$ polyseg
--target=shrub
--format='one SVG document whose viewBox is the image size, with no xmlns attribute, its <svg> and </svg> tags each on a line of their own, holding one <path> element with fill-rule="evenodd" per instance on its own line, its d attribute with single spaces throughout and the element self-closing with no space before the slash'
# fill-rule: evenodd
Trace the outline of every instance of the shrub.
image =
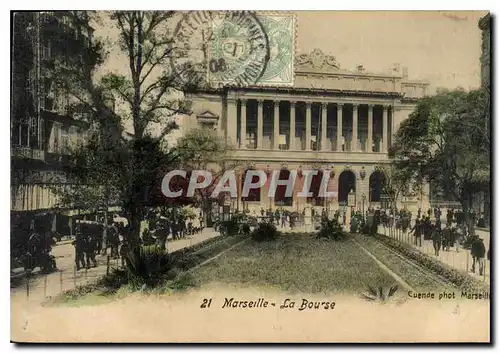
<svg viewBox="0 0 500 353">
<path fill-rule="evenodd" d="M 251 233 L 251 238 L 256 241 L 271 241 L 276 239 L 278 235 L 278 233 L 277 229 L 275 225 L 269 222 L 261 222 L 263 223 L 259 223 L 258 227 Z"/>
<path fill-rule="evenodd" d="M 232 236 L 238 235 L 239 231 L 239 222 L 237 217 L 234 217 L 229 220 L 221 222 L 221 232 L 223 235 Z"/>
<path fill-rule="evenodd" d="M 337 240 L 340 240 L 345 238 L 345 234 L 342 229 L 342 226 L 334 219 L 330 220 L 326 219 L 328 220 L 323 220 L 319 231 L 316 236 L 318 238 Z"/>
<path fill-rule="evenodd" d="M 173 269 L 173 262 L 171 257 L 165 251 L 153 246 L 147 247 L 137 246 L 126 255 L 126 267 L 129 283 L 134 290 L 145 286 L 148 287 L 153 287 L 161 283 L 168 272 Z"/>
<path fill-rule="evenodd" d="M 251 234 L 250 233 L 250 227 L 248 223 L 244 223 L 246 224 L 243 224 L 241 228 L 242 234 L 247 235 Z"/>
</svg>

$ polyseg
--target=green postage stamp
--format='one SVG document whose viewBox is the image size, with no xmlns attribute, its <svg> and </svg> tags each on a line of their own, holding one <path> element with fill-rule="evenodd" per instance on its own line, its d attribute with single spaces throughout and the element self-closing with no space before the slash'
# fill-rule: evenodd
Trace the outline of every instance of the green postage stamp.
<svg viewBox="0 0 500 353">
<path fill-rule="evenodd" d="M 276 13 L 228 12 L 226 16 L 220 17 L 212 21 L 212 34 L 208 58 L 207 72 L 210 85 L 215 86 L 293 86 L 294 78 L 295 18 L 293 14 L 284 12 Z"/>
</svg>

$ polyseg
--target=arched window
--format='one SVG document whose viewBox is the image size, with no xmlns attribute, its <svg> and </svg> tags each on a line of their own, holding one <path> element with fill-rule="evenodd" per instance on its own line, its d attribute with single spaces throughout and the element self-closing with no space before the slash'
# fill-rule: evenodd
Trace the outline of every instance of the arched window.
<svg viewBox="0 0 500 353">
<path fill-rule="evenodd" d="M 323 175 L 323 171 L 319 170 L 316 174 L 311 177 L 312 179 L 309 190 L 312 194 L 312 196 L 307 198 L 307 203 L 311 203 L 314 206 L 324 206 L 325 204 L 325 199 L 324 197 L 320 197 L 320 192 Z"/>
<path fill-rule="evenodd" d="M 381 202 L 381 197 L 383 193 L 383 187 L 385 180 L 384 174 L 377 170 L 370 175 L 369 182 L 369 201 L 372 202 Z"/>
<path fill-rule="evenodd" d="M 287 197 L 286 194 L 286 185 L 277 185 L 276 190 L 274 197 L 276 206 L 292 206 L 293 204 L 293 190 L 292 192 L 292 196 Z M 278 178 L 278 180 L 288 180 L 290 177 L 291 172 L 287 169 L 281 169 Z"/>
<path fill-rule="evenodd" d="M 349 193 L 356 190 L 356 178 L 354 173 L 350 170 L 345 170 L 339 175 L 338 190 L 338 198 L 339 204 L 347 204 L 348 198 Z"/>
<path fill-rule="evenodd" d="M 260 202 L 261 200 L 261 188 L 253 188 L 255 189 L 250 189 L 247 197 L 243 197 L 243 194 L 242 194 L 241 200 L 245 202 Z M 247 173 L 248 171 L 252 171 L 254 169 L 247 169 L 243 174 L 241 180 L 241 193 L 243 193 L 244 184 L 246 179 Z M 259 180 L 259 176 L 255 175 L 253 175 L 251 183 L 257 183 Z"/>
</svg>

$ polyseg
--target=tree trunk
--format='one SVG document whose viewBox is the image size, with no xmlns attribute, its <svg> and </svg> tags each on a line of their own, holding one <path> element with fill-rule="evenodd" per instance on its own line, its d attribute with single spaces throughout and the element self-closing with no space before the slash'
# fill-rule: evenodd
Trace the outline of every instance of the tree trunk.
<svg viewBox="0 0 500 353">
<path fill-rule="evenodd" d="M 139 244 L 140 235 L 141 215 L 139 207 L 135 205 L 133 205 L 130 209 L 130 220 L 128 237 L 127 241 L 129 242 L 131 248 Z"/>
<path fill-rule="evenodd" d="M 208 225 L 208 215 L 210 210 L 209 209 L 209 201 L 208 199 L 204 197 L 202 203 L 203 207 L 202 205 L 203 218 L 204 222 L 204 227 L 207 227 Z"/>
<path fill-rule="evenodd" d="M 107 239 L 108 221 L 108 207 L 105 208 L 104 221 L 104 225 L 102 241 L 102 251 L 104 255 L 107 249 Z"/>
</svg>

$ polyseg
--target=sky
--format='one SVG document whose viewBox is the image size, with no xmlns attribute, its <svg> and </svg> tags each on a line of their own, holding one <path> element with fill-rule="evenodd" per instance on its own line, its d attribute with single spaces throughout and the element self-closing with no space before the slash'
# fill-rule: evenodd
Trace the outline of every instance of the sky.
<svg viewBox="0 0 500 353">
<path fill-rule="evenodd" d="M 359 65 L 363 65 L 367 72 L 386 73 L 397 63 L 402 67 L 408 67 L 408 78 L 427 81 L 430 85 L 426 93 L 432 94 L 440 87 L 451 89 L 459 87 L 470 89 L 479 88 L 480 81 L 481 30 L 477 27 L 479 20 L 487 11 L 296 11 L 296 54 L 308 53 L 318 48 L 326 54 L 334 56 L 342 69 L 353 70 Z M 129 75 L 127 58 L 115 44 L 111 49 L 107 62 L 99 70 L 101 74 L 112 71 Z M 112 22 L 105 21 L 101 27 L 96 28 L 95 36 L 108 37 L 111 42 L 116 41 L 118 37 L 118 31 Z M 175 133 L 169 140 L 173 141 L 179 136 Z"/>
<path fill-rule="evenodd" d="M 367 71 L 386 73 L 396 63 L 408 68 L 409 78 L 429 81 L 431 88 L 439 87 L 454 88 L 460 86 L 466 89 L 479 87 L 480 83 L 481 32 L 478 26 L 478 20 L 487 13 L 483 11 L 321 11 L 296 11 L 296 54 L 307 53 L 317 48 L 321 49 L 324 53 L 335 56 L 343 69 L 355 69 L 357 65 L 363 65 Z M 126 58 L 118 54 L 119 50 L 114 50 L 102 71 L 127 69 Z M 117 29 L 107 24 L 95 30 L 97 36 L 108 36 L 112 41 L 117 39 Z"/>
<path fill-rule="evenodd" d="M 297 13 L 296 52 L 307 52 L 319 47 L 325 54 L 334 55 L 342 68 L 355 70 L 356 65 L 364 65 L 366 71 L 386 73 L 394 63 L 400 63 L 402 67 L 408 67 L 409 78 L 429 81 L 431 90 L 437 87 L 455 88 L 459 86 L 467 89 L 480 87 L 481 30 L 477 27 L 479 19 L 487 13 L 483 11 L 457 11 L 453 12 L 423 11 L 358 11 L 299 11 Z"/>
</svg>

